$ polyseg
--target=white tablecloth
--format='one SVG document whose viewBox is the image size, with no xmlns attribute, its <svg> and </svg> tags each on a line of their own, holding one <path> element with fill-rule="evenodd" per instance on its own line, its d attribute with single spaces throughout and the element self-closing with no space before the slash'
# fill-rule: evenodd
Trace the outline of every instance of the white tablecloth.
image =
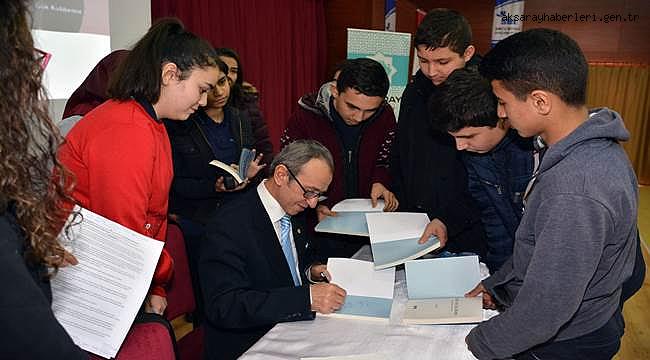
<svg viewBox="0 0 650 360">
<path fill-rule="evenodd" d="M 405 275 L 403 270 L 398 270 L 396 274 L 395 295 L 389 323 L 317 316 L 314 321 L 304 321 L 278 324 L 245 353 L 240 359 L 299 359 L 303 357 L 335 356 L 382 353 L 389 359 L 407 360 L 412 359 L 475 359 L 467 349 L 464 338 L 475 325 L 403 325 L 401 322 L 407 299 Z M 354 257 L 363 259 L 368 251 L 363 249 Z M 487 277 L 487 268 L 481 263 L 481 274 Z M 497 312 L 484 310 L 486 319 Z"/>
</svg>

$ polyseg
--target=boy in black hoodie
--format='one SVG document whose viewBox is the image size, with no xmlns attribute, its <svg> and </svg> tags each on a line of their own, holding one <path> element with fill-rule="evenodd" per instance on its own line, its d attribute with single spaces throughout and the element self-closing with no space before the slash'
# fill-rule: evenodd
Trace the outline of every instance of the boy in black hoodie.
<svg viewBox="0 0 650 360">
<path fill-rule="evenodd" d="M 453 253 L 470 252 L 480 255 L 483 262 L 486 252 L 486 241 L 478 207 L 468 192 L 467 176 L 452 136 L 433 127 L 430 120 L 432 112 L 438 110 L 426 108 L 429 98 L 437 96 L 438 88 L 455 69 L 477 66 L 479 58 L 473 45 L 471 28 L 467 20 L 459 12 L 448 9 L 434 9 L 427 14 L 418 27 L 414 40 L 415 48 L 420 68 L 403 92 L 395 141 L 392 147 L 390 167 L 395 194 L 399 202 L 399 211 L 426 212 L 431 220 L 420 241 L 425 242 L 431 234 L 437 236 L 445 250 Z"/>
</svg>

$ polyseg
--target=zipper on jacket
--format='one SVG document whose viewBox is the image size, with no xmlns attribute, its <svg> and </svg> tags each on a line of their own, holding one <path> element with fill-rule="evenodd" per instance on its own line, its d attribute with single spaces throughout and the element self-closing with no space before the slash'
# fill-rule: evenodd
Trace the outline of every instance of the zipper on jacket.
<svg viewBox="0 0 650 360">
<path fill-rule="evenodd" d="M 343 159 L 343 171 L 345 175 L 343 177 L 343 192 L 345 197 L 348 198 L 348 175 L 351 171 L 352 155 L 353 151 L 349 150 L 348 149 L 347 160 L 346 162 L 345 150 L 346 148 L 344 143 L 335 127 L 333 120 L 327 112 L 321 109 L 321 113 L 329 123 L 333 130 L 336 138 L 341 148 L 341 152 Z M 369 125 L 371 123 L 377 120 L 381 114 L 381 112 L 386 110 L 382 106 L 368 119 L 360 124 L 361 128 L 360 128 L 355 149 L 358 155 L 361 141 L 364 131 Z M 357 195 L 359 194 L 359 183 L 358 178 L 359 166 L 357 160 L 357 167 L 355 173 L 354 171 L 356 185 L 355 188 Z"/>
<path fill-rule="evenodd" d="M 237 112 L 237 118 L 239 125 L 239 131 L 240 143 L 239 141 L 240 157 L 241 155 L 241 150 L 244 146 L 243 141 L 242 119 L 241 114 L 238 110 Z M 233 114 L 233 112 L 230 113 Z"/>
<path fill-rule="evenodd" d="M 208 146 L 210 149 L 212 153 L 214 158 L 216 158 L 216 153 L 212 145 L 208 140 L 207 137 L 204 132 L 200 125 L 195 119 L 192 119 L 192 120 L 196 126 L 205 142 Z"/>
<path fill-rule="evenodd" d="M 239 135 L 240 141 L 238 145 L 238 151 L 236 159 L 237 159 L 237 165 L 239 165 L 239 159 L 241 158 L 241 154 L 244 146 L 243 141 L 243 137 L 242 118 L 241 114 L 237 109 L 237 120 L 239 124 Z M 230 113 L 233 114 L 233 112 Z M 235 124 L 235 122 L 232 123 Z"/>
<path fill-rule="evenodd" d="M 354 151 L 348 149 L 349 168 L 352 168 L 352 156 L 354 152 L 356 155 L 356 167 L 352 173 L 354 177 L 353 181 L 355 182 L 356 186 L 354 186 L 355 194 L 350 194 L 353 196 L 361 196 L 360 190 L 359 177 L 359 158 L 361 141 L 362 141 L 365 130 L 368 128 L 370 122 L 374 122 L 378 118 L 379 114 L 375 112 L 376 117 L 367 120 L 363 122 L 359 125 L 360 127 Z M 381 108 L 378 112 L 382 110 Z M 367 190 L 370 191 L 370 189 Z"/>
<path fill-rule="evenodd" d="M 503 194 L 502 186 L 497 184 L 492 183 L 489 181 L 482 179 L 480 179 L 480 181 L 488 185 L 492 186 L 496 188 L 498 194 L 501 195 Z"/>
<path fill-rule="evenodd" d="M 330 118 L 329 114 L 325 111 L 321 111 L 321 113 L 327 121 L 331 127 L 334 133 L 335 137 L 338 142 L 341 149 L 341 155 L 343 162 L 343 172 L 344 174 L 342 184 L 344 197 L 347 197 L 347 185 L 348 181 L 347 180 L 348 176 L 346 175 L 349 171 L 349 163 L 346 159 L 345 152 L 345 146 L 343 141 L 340 137 L 333 122 L 334 120 Z M 349 154 L 347 159 L 351 159 L 351 154 Z"/>
</svg>

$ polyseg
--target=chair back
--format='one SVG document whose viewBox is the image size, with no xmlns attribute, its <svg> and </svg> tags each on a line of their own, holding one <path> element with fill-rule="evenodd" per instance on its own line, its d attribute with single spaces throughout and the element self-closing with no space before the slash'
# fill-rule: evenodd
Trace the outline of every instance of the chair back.
<svg viewBox="0 0 650 360">
<path fill-rule="evenodd" d="M 167 287 L 167 297 L 168 305 L 165 314 L 166 318 L 171 321 L 182 315 L 188 314 L 192 314 L 196 307 L 196 303 L 193 288 L 185 242 L 180 228 L 175 223 L 169 223 L 167 231 L 167 235 L 165 247 L 174 261 L 174 273 L 172 278 Z"/>
</svg>

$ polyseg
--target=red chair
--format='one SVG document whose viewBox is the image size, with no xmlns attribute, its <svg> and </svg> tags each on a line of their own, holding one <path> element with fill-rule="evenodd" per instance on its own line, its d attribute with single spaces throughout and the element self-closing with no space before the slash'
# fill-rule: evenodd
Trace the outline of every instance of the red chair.
<svg viewBox="0 0 650 360">
<path fill-rule="evenodd" d="M 171 326 L 167 320 L 156 314 L 139 314 L 127 335 L 122 345 L 115 358 L 117 360 L 176 360 L 177 356 L 173 332 Z M 104 358 L 94 354 L 89 354 L 91 360 L 103 360 Z"/>
<path fill-rule="evenodd" d="M 196 308 L 196 304 L 193 290 L 192 281 L 186 247 L 182 232 L 176 224 L 170 222 L 167 231 L 167 236 L 165 246 L 171 256 L 174 260 L 174 275 L 167 287 L 167 297 L 168 305 L 164 316 L 171 322 L 176 330 L 177 349 L 180 360 L 198 360 L 202 359 L 203 353 L 203 331 L 202 327 L 195 327 L 191 321 L 192 315 Z"/>
<path fill-rule="evenodd" d="M 195 329 L 192 323 L 185 320 L 192 315 L 196 307 L 188 261 L 184 240 L 180 229 L 175 223 L 169 223 L 165 246 L 174 260 L 174 274 L 167 288 L 167 297 L 168 305 L 166 309 L 164 318 L 158 315 L 142 313 L 137 316 L 119 351 L 116 356 L 116 360 L 198 360 L 202 358 L 203 338 L 202 328 Z M 176 324 L 185 329 L 189 327 L 190 331 L 178 331 L 176 334 L 169 323 Z M 94 360 L 100 360 L 104 358 L 91 353 L 90 358 Z"/>
</svg>

